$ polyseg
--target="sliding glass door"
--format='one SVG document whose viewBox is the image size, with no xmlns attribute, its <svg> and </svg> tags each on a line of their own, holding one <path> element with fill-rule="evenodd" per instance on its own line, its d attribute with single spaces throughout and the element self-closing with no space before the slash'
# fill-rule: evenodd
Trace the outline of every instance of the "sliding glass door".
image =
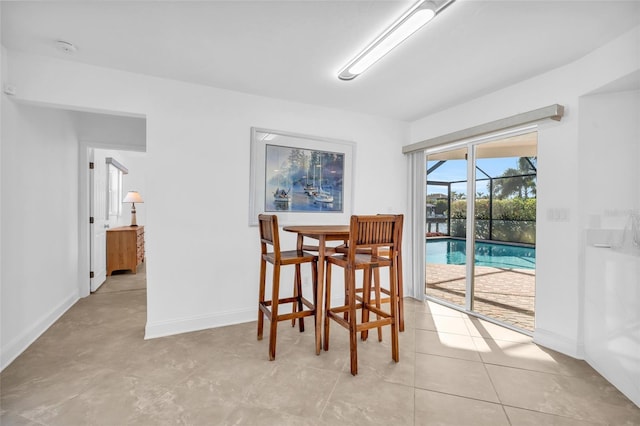
<svg viewBox="0 0 640 426">
<path fill-rule="evenodd" d="M 427 153 L 426 236 L 426 296 L 525 331 L 534 331 L 535 250 L 536 182 L 537 177 L 536 158 L 537 132 L 531 132 L 485 141 L 473 141 L 454 148 Z"/>
<path fill-rule="evenodd" d="M 427 265 L 426 284 L 426 294 L 462 308 L 466 307 L 466 264 L 465 255 L 467 196 L 467 147 L 461 149 L 451 150 L 427 156 L 426 232 L 426 261 Z"/>
</svg>

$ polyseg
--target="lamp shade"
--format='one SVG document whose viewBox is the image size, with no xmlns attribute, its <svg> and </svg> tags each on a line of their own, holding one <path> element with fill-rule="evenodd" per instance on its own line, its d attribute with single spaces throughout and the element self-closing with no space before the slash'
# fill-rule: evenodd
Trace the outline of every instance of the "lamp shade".
<svg viewBox="0 0 640 426">
<path fill-rule="evenodd" d="M 125 197 L 123 201 L 125 203 L 144 203 L 144 202 L 140 195 L 137 191 L 129 191 Z"/>
</svg>

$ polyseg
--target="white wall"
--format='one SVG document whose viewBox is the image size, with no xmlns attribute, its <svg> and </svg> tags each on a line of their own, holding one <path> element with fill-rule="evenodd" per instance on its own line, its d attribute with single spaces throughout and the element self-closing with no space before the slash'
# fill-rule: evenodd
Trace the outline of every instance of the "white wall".
<svg viewBox="0 0 640 426">
<path fill-rule="evenodd" d="M 131 151 L 145 151 L 146 147 L 146 122 L 145 118 L 95 113 L 83 111 L 75 111 L 72 113 L 77 130 L 78 137 L 82 142 L 90 146 L 97 147 L 102 147 L 110 149 L 125 149 Z"/>
<path fill-rule="evenodd" d="M 265 98 L 47 58 L 9 52 L 9 74 L 23 100 L 96 111 L 121 112 L 147 118 L 146 192 L 145 196 L 148 303 L 147 337 L 175 333 L 256 319 L 256 310 L 259 249 L 257 228 L 248 227 L 250 130 L 253 126 L 353 141 L 357 142 L 354 213 L 375 213 L 392 209 L 403 213 L 406 205 L 405 184 L 405 162 L 400 148 L 407 141 L 407 123 L 329 109 Z M 295 245 L 295 236 L 283 234 L 283 244 Z M 387 174 L 381 180 L 381 170 Z"/>
<path fill-rule="evenodd" d="M 580 101 L 580 126 L 579 177 L 582 185 L 579 191 L 584 241 L 581 255 L 585 258 L 583 275 L 585 283 L 583 309 L 584 349 L 585 359 L 634 402 L 640 406 L 640 288 L 640 249 L 634 248 L 630 235 L 624 235 L 624 229 L 628 222 L 630 211 L 640 211 L 640 200 L 638 193 L 640 174 L 638 159 L 640 152 L 640 90 L 597 94 L 583 97 Z M 614 248 L 593 247 L 594 243 L 611 244 Z"/>
<path fill-rule="evenodd" d="M 357 145 L 354 205 L 354 213 L 376 213 L 392 206 L 403 213 L 406 202 L 402 191 L 394 191 L 404 186 L 404 162 L 400 149 L 405 136 L 404 126 L 398 123 L 326 109 L 190 86 L 179 88 L 172 85 L 163 90 L 169 101 L 162 105 L 163 110 L 148 114 L 148 192 L 146 237 L 149 244 L 147 269 L 148 283 L 148 313 L 147 336 L 153 336 L 251 320 L 256 317 L 259 248 L 257 228 L 248 227 L 250 127 L 254 126 L 355 141 Z M 294 245 L 293 236 L 283 235 L 285 244 Z M 388 172 L 389 180 L 380 179 L 380 170 Z"/>
<path fill-rule="evenodd" d="M 4 47 L 0 45 L 0 97 L 3 99 L 0 99 L 0 167 L 2 163 L 2 141 L 4 138 L 4 129 L 3 125 L 4 119 L 2 112 L 4 108 L 4 86 L 5 82 L 4 77 L 6 74 L 6 53 Z M 2 259 L 4 258 L 3 253 L 4 240 L 2 232 L 3 214 L 3 203 L 1 193 L 0 195 L 0 321 L 4 322 L 3 319 L 3 309 L 2 305 L 3 295 L 3 270 Z M 4 341 L 2 326 L 0 322 L 0 371 L 4 368 L 5 364 L 4 359 L 2 342 Z M 0 190 L 2 187 L 3 182 L 1 168 L 0 169 Z M 0 20 L 1 18 L 1 7 L 0 9 Z"/>
<path fill-rule="evenodd" d="M 540 124 L 538 144 L 538 197 L 536 295 L 536 326 L 534 338 L 537 342 L 573 356 L 582 357 L 581 300 L 583 285 L 581 280 L 584 260 L 581 256 L 582 240 L 582 202 L 578 194 L 581 187 L 579 163 L 580 151 L 586 145 L 596 144 L 600 147 L 601 141 L 580 140 L 578 130 L 581 117 L 579 97 L 640 69 L 640 60 L 637 49 L 637 41 L 640 37 L 639 26 L 613 42 L 568 65 L 469 102 L 429 116 L 412 123 L 409 137 L 412 143 L 541 107 L 557 103 L 566 106 L 565 116 L 560 123 L 553 122 Z M 550 221 L 549 214 L 552 209 L 562 209 L 567 215 L 567 221 Z"/>
<path fill-rule="evenodd" d="M 581 97 L 580 102 L 580 125 L 579 130 L 581 145 L 579 152 L 579 178 L 582 184 L 579 191 L 582 206 L 581 211 L 583 215 L 582 228 L 623 229 L 628 218 L 628 211 L 640 209 L 640 196 L 638 192 L 640 177 L 640 169 L 638 159 L 640 155 L 640 90 L 632 90 L 597 94 Z"/>
<path fill-rule="evenodd" d="M 3 288 L 2 279 L 3 275 L 2 272 L 3 268 L 2 264 L 3 254 L 3 246 L 2 241 L 4 241 L 2 233 L 2 228 L 1 224 L 3 223 L 2 217 L 3 205 L 1 193 L 0 195 L 0 321 L 2 321 L 3 316 L 3 312 L 1 300 L 3 300 Z M 4 47 L 0 45 L 0 97 L 4 98 L 4 76 L 6 73 L 6 59 L 5 61 L 6 53 Z M 0 98 L 0 167 L 2 163 L 2 149 L 1 145 L 4 138 L 3 122 L 4 120 L 2 112 L 4 100 Z M 2 354 L 2 346 L 0 346 L 0 371 L 5 365 L 3 361 L 4 357 Z M 4 341 L 2 327 L 0 323 L 0 345 Z M 0 168 L 0 188 L 2 188 L 2 174 Z M 0 9 L 0 20 L 1 18 L 1 7 Z"/>
<path fill-rule="evenodd" d="M 78 299 L 80 287 L 84 285 L 87 295 L 89 286 L 88 271 L 79 273 L 79 222 L 88 225 L 88 220 L 80 221 L 89 214 L 79 214 L 79 135 L 104 135 L 94 142 L 104 146 L 123 146 L 137 140 L 137 146 L 144 146 L 144 120 L 118 117 L 107 117 L 102 121 L 97 114 L 81 113 L 14 102 L 16 98 L 2 93 L 2 146 L 0 158 L 2 162 L 2 205 L 2 251 L 0 291 L 1 295 L 1 368 L 5 367 Z M 131 172 L 124 180 L 124 188 L 135 187 L 144 189 L 144 152 L 104 151 L 116 156 L 131 167 Z M 125 212 L 121 218 L 122 224 L 128 224 L 130 205 L 126 205 Z M 145 211 L 143 206 L 137 210 L 140 223 L 145 222 Z M 86 166 L 80 173 L 87 173 Z"/>
<path fill-rule="evenodd" d="M 2 254 L 1 321 L 2 335 L 1 366 L 5 367 L 78 299 L 77 273 L 78 269 L 78 217 L 77 212 L 78 196 L 77 183 L 78 144 L 71 118 L 68 112 L 19 104 L 2 94 L 2 181 Z"/>
</svg>

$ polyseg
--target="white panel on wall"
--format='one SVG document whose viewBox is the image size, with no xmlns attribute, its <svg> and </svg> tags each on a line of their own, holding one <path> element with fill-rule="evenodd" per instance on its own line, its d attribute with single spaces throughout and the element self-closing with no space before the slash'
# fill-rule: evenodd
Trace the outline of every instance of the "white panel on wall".
<svg viewBox="0 0 640 426">
<path fill-rule="evenodd" d="M 581 121 L 580 126 L 579 175 L 582 185 L 580 189 L 580 212 L 584 231 L 583 310 L 583 342 L 585 359 L 635 403 L 640 405 L 640 291 L 638 287 L 640 280 L 640 247 L 635 247 L 630 230 L 630 212 L 640 212 L 640 201 L 637 191 L 640 173 L 637 160 L 640 150 L 640 120 L 640 90 L 621 90 L 618 86 L 616 91 L 586 96 L 580 100 Z"/>
</svg>

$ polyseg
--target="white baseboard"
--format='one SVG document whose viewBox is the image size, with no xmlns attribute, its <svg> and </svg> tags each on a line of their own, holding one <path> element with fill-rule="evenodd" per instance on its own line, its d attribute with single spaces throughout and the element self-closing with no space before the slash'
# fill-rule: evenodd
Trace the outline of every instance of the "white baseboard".
<svg viewBox="0 0 640 426">
<path fill-rule="evenodd" d="M 257 320 L 257 314 L 258 310 L 257 301 L 254 307 L 229 311 L 220 312 L 197 316 L 177 319 L 153 322 L 148 322 L 145 328 L 145 339 L 150 339 L 213 328 L 221 327 L 249 322 Z M 344 302 L 344 298 L 332 298 L 332 302 L 331 306 L 336 306 L 340 305 Z"/>
<path fill-rule="evenodd" d="M 585 357 L 585 361 L 626 396 L 635 404 L 640 408 L 640 383 L 638 379 L 640 372 L 628 368 L 628 366 L 621 366 L 615 359 L 592 356 L 588 353 Z"/>
<path fill-rule="evenodd" d="M 215 313 L 205 315 L 154 322 L 148 322 L 145 328 L 145 339 L 149 339 L 196 331 L 200 330 L 225 326 L 253 321 L 257 320 L 257 302 L 256 306 L 251 308 Z"/>
<path fill-rule="evenodd" d="M 549 331 L 538 328 L 536 328 L 533 335 L 533 339 L 534 343 L 567 355 L 577 359 L 584 359 L 584 355 L 580 346 L 577 342 L 573 340 Z"/>
<path fill-rule="evenodd" d="M 2 347 L 0 354 L 0 372 L 9 365 L 52 325 L 72 306 L 79 300 L 78 292 L 74 292 L 62 301 L 58 306 L 35 322 L 31 327 Z"/>
</svg>

